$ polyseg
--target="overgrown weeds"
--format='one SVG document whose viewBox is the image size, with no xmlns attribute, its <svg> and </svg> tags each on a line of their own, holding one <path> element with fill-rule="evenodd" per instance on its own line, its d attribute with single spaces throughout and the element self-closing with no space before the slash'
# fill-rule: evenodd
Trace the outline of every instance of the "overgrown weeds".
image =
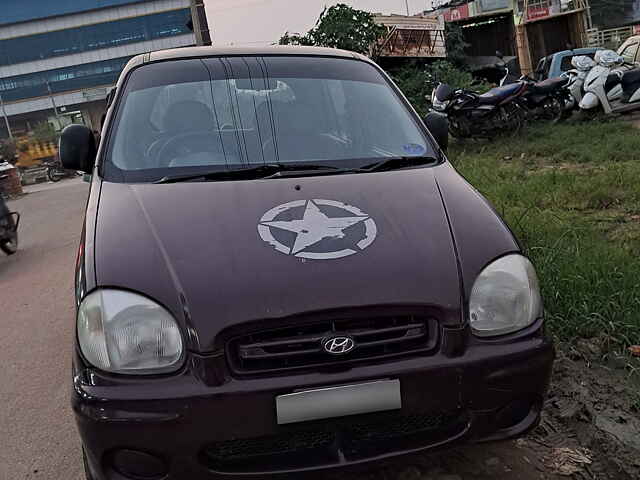
<svg viewBox="0 0 640 480">
<path fill-rule="evenodd" d="M 452 146 L 450 158 L 459 171 L 489 199 L 513 229 L 537 267 L 542 286 L 549 327 L 563 341 L 605 336 L 607 348 L 617 350 L 640 342 L 640 132 L 626 124 L 618 122 L 555 125 L 532 128 L 518 138 L 501 139 L 491 143 L 459 143 Z"/>
</svg>

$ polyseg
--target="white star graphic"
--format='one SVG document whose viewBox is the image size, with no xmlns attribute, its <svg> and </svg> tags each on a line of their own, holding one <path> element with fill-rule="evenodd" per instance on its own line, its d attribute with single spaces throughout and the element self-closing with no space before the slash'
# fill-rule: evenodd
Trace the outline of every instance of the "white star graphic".
<svg viewBox="0 0 640 480">
<path fill-rule="evenodd" d="M 299 220 L 283 221 L 273 221 L 263 222 L 260 224 L 270 227 L 297 233 L 296 239 L 290 253 L 294 255 L 315 244 L 326 238 L 345 238 L 344 230 L 349 227 L 368 219 L 368 216 L 334 217 L 329 217 L 320 211 L 318 207 L 313 201 L 309 200 L 306 205 L 303 218 Z"/>
</svg>

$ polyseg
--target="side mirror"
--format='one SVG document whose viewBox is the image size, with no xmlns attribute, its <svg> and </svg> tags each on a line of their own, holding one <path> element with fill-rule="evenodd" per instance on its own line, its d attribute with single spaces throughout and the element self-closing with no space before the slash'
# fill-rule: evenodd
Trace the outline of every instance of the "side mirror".
<svg viewBox="0 0 640 480">
<path fill-rule="evenodd" d="M 60 159 L 65 169 L 80 171 L 87 173 L 91 172 L 93 167 L 97 151 L 94 135 L 90 129 L 84 125 L 76 124 L 70 124 L 62 132 L 59 142 L 59 153 Z"/>
<path fill-rule="evenodd" d="M 424 117 L 424 123 L 436 141 L 443 152 L 447 152 L 449 140 L 448 125 L 448 121 L 447 116 L 436 112 L 431 112 Z"/>
</svg>

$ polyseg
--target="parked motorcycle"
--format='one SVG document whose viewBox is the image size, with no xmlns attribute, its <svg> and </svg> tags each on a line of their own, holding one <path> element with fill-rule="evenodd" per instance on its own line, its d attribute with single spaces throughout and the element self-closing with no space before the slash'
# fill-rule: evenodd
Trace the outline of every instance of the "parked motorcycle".
<svg viewBox="0 0 640 480">
<path fill-rule="evenodd" d="M 483 94 L 463 89 L 455 89 L 448 85 L 440 83 L 433 91 L 431 101 L 433 110 L 447 115 L 449 122 L 449 130 L 452 136 L 459 138 L 469 138 L 473 137 L 486 138 L 492 138 L 503 133 L 515 133 L 519 131 L 525 120 L 525 112 L 523 108 L 516 100 L 526 89 L 526 85 L 522 83 L 511 84 L 494 88 Z"/>
<path fill-rule="evenodd" d="M 566 87 L 568 83 L 568 78 L 561 77 L 551 78 L 538 82 L 523 76 L 522 80 L 528 87 L 519 100 L 527 110 L 527 115 L 529 119 L 557 122 L 562 119 L 570 101 L 570 94 Z"/>
<path fill-rule="evenodd" d="M 20 215 L 16 212 L 10 212 L 2 194 L 0 196 L 0 248 L 5 254 L 10 255 L 16 253 L 18 246 L 18 232 L 17 232 L 20 219 Z M 7 177 L 7 175 L 0 175 L 0 181 Z"/>
<path fill-rule="evenodd" d="M 599 106 L 606 114 L 627 112 L 640 108 L 640 69 L 638 65 L 625 62 L 624 58 L 611 50 L 599 50 L 594 57 L 596 64 L 587 74 L 584 85 L 585 94 L 579 104 L 580 108 L 583 112 L 595 112 Z"/>
<path fill-rule="evenodd" d="M 502 60 L 501 52 L 497 52 L 497 56 L 502 61 L 495 67 L 500 68 L 505 72 L 499 85 L 503 86 L 507 83 L 522 84 L 526 85 L 526 88 L 517 100 L 526 112 L 527 119 L 532 120 L 539 120 L 556 122 L 562 119 L 565 111 L 570 100 L 569 93 L 565 88 L 569 80 L 563 77 L 550 78 L 537 82 L 525 75 L 516 80 L 513 80 L 510 70 Z"/>
<path fill-rule="evenodd" d="M 55 182 L 59 181 L 64 178 L 79 176 L 83 174 L 72 170 L 64 169 L 59 159 L 57 158 L 53 160 L 45 163 L 47 168 L 47 176 L 51 182 Z"/>
</svg>

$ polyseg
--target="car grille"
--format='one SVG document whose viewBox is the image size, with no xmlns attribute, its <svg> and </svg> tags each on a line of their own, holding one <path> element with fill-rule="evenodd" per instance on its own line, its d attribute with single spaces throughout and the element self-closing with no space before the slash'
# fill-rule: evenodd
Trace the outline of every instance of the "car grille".
<svg viewBox="0 0 640 480">
<path fill-rule="evenodd" d="M 422 354 L 436 348 L 438 337 L 438 325 L 436 319 L 413 316 L 391 316 L 393 317 L 359 318 L 330 320 L 290 327 L 261 331 L 234 338 L 228 343 L 227 350 L 230 365 L 235 372 L 248 374 L 269 373 L 286 370 L 315 368 L 402 355 Z M 333 336 L 343 336 L 351 338 L 355 343 L 355 349 L 342 355 L 331 355 L 324 350 L 322 341 Z"/>
<path fill-rule="evenodd" d="M 282 434 L 248 439 L 241 439 L 212 443 L 202 450 L 201 460 L 209 468 L 218 472 L 272 472 L 332 465 L 366 459 L 385 454 L 434 446 L 463 434 L 468 429 L 468 416 L 460 409 L 446 412 L 437 412 L 406 414 L 395 412 L 380 413 L 318 422 L 308 425 L 284 428 Z"/>
</svg>

